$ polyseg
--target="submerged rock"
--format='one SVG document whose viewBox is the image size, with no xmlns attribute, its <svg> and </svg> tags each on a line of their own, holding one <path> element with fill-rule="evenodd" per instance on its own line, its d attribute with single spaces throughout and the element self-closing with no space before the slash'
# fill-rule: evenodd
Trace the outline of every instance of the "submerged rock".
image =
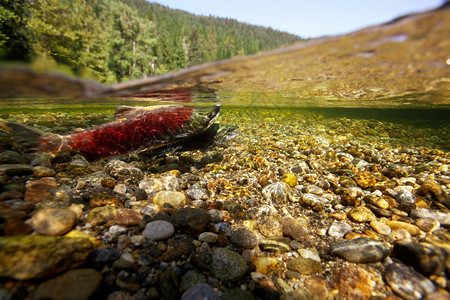
<svg viewBox="0 0 450 300">
<path fill-rule="evenodd" d="M 287 201 L 288 197 L 288 186 L 285 182 L 279 181 L 265 186 L 262 192 L 263 196 L 269 201 L 271 201 L 274 203 L 282 203 Z"/>
<path fill-rule="evenodd" d="M 181 296 L 181 300 L 201 299 L 216 300 L 220 300 L 221 298 L 219 295 L 212 287 L 205 283 L 199 283 L 191 287 Z"/>
<path fill-rule="evenodd" d="M 197 235 L 204 231 L 207 227 L 211 218 L 211 217 L 206 211 L 199 209 L 187 207 L 180 210 L 176 212 L 172 215 L 172 224 L 176 227 L 190 234 Z"/>
<path fill-rule="evenodd" d="M 337 256 L 351 262 L 360 263 L 372 263 L 381 261 L 388 256 L 390 251 L 388 245 L 383 242 L 377 241 L 369 238 L 361 237 L 350 240 L 342 241 L 331 245 L 330 252 L 331 255 Z"/>
<path fill-rule="evenodd" d="M 291 217 L 284 217 L 281 221 L 281 223 L 283 234 L 296 240 L 300 242 L 304 241 L 306 237 L 307 233 L 307 228 L 301 223 L 295 219 Z"/>
<path fill-rule="evenodd" d="M 154 197 L 152 202 L 160 206 L 169 205 L 174 208 L 181 208 L 185 206 L 186 202 L 186 197 L 183 192 L 171 191 L 159 191 Z"/>
<path fill-rule="evenodd" d="M 164 221 L 154 221 L 147 224 L 142 234 L 146 237 L 155 241 L 164 240 L 170 237 L 174 234 L 175 230 L 173 225 L 171 223 Z"/>
<path fill-rule="evenodd" d="M 230 241 L 237 246 L 243 248 L 248 249 L 252 249 L 256 246 L 258 241 L 256 236 L 253 232 L 248 229 L 244 228 L 240 228 L 231 233 L 231 237 Z"/>
<path fill-rule="evenodd" d="M 71 210 L 67 209 L 51 208 L 45 208 L 40 210 L 33 214 L 32 218 L 27 222 L 38 235 L 47 235 L 56 236 L 61 235 L 69 231 L 73 227 L 77 220 L 77 216 L 75 212 Z"/>
<path fill-rule="evenodd" d="M 318 273 L 322 271 L 320 258 L 318 254 L 308 249 L 300 249 L 298 250 L 300 257 L 292 259 L 287 262 L 287 268 L 293 271 L 295 271 L 303 275 L 310 275 Z"/>
<path fill-rule="evenodd" d="M 106 164 L 104 168 L 105 172 L 109 175 L 117 179 L 122 180 L 126 183 L 138 184 L 142 180 L 144 176 L 141 170 L 131 165 L 119 160 L 112 160 Z"/>
<path fill-rule="evenodd" d="M 102 281 L 102 275 L 96 269 L 77 269 L 68 271 L 62 275 L 55 277 L 44 282 L 39 285 L 34 294 L 34 299 L 75 299 L 86 300 L 90 299 L 100 286 Z"/>
<path fill-rule="evenodd" d="M 432 281 L 427 278 L 414 270 L 402 264 L 398 263 L 393 263 L 386 267 L 385 276 L 387 282 L 394 292 L 400 296 L 405 299 L 423 299 L 428 295 L 436 291 L 436 288 Z"/>
<path fill-rule="evenodd" d="M 93 248 L 93 245 L 89 239 L 81 238 L 41 236 L 17 236 L 13 237 L 0 237 L 0 277 L 9 277 L 18 280 L 26 280 L 45 277 L 54 275 L 58 273 L 72 269 L 82 264 L 86 259 Z"/>
<path fill-rule="evenodd" d="M 226 248 L 216 248 L 213 252 L 211 257 L 210 268 L 211 275 L 219 280 L 223 281 L 228 282 L 236 281 L 243 277 L 247 269 L 247 262 L 242 256 L 237 253 Z"/>
<path fill-rule="evenodd" d="M 411 242 L 395 242 L 393 250 L 392 257 L 399 259 L 405 264 L 413 267 L 417 271 L 426 276 L 442 273 L 446 267 L 447 254 L 445 250 L 432 244 Z"/>
<path fill-rule="evenodd" d="M 40 202 L 45 199 L 54 197 L 53 190 L 57 188 L 58 185 L 55 178 L 51 177 L 45 177 L 38 180 L 31 181 L 26 184 L 26 189 L 24 197 L 24 200 L 36 203 Z"/>
</svg>

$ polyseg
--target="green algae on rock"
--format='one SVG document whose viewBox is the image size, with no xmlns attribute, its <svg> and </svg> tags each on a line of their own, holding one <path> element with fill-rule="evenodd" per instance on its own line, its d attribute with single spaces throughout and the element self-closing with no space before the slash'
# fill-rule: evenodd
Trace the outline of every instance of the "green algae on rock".
<svg viewBox="0 0 450 300">
<path fill-rule="evenodd" d="M 210 266 L 210 271 L 213 276 L 218 279 L 226 282 L 230 282 L 235 281 L 243 277 L 247 269 L 247 262 L 242 256 L 237 253 L 226 248 L 216 248 L 212 254 Z"/>
<path fill-rule="evenodd" d="M 82 264 L 93 249 L 93 245 L 89 239 L 81 238 L 58 237 L 44 236 L 15 236 L 11 237 L 0 237 L 0 277 L 9 277 L 18 280 L 24 280 L 47 277 L 65 271 L 72 269 Z"/>
</svg>

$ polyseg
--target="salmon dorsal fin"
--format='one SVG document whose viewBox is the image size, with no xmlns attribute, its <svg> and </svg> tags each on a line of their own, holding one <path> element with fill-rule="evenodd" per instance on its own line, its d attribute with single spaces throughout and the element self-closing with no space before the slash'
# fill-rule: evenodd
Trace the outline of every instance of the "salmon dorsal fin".
<svg viewBox="0 0 450 300">
<path fill-rule="evenodd" d="M 166 107 L 163 105 L 156 105 L 154 106 L 150 106 L 146 107 L 140 106 L 118 106 L 116 109 L 115 116 L 115 120 L 128 119 L 135 117 L 138 113 L 143 111 L 143 110 L 147 111 L 151 111 L 156 110 L 162 107 Z"/>
<path fill-rule="evenodd" d="M 116 109 L 115 116 L 115 120 L 126 119 L 127 119 L 134 116 L 139 109 L 142 109 L 142 107 L 123 106 L 118 106 Z"/>
</svg>

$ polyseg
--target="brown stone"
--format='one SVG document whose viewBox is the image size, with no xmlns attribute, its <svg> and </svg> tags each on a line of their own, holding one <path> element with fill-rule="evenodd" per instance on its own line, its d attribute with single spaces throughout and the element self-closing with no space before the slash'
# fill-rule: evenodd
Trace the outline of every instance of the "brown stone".
<svg viewBox="0 0 450 300">
<path fill-rule="evenodd" d="M 211 217 L 206 211 L 199 209 L 187 207 L 176 212 L 172 215 L 172 222 L 174 226 L 190 234 L 197 235 L 204 231 L 207 227 L 211 218 Z"/>
<path fill-rule="evenodd" d="M 317 277 L 309 277 L 305 279 L 304 283 L 305 287 L 309 292 L 317 297 L 317 299 L 326 299 L 328 298 L 328 294 L 327 285 L 326 281 L 321 278 Z"/>
<path fill-rule="evenodd" d="M 360 187 L 364 189 L 371 187 L 373 187 L 376 183 L 376 179 L 374 175 L 372 173 L 368 172 L 361 172 L 352 177 Z"/>
<path fill-rule="evenodd" d="M 349 218 L 354 221 L 360 223 L 362 223 L 369 222 L 377 219 L 370 209 L 364 206 L 359 206 L 354 208 L 350 211 L 348 213 Z"/>
<path fill-rule="evenodd" d="M 56 175 L 56 171 L 50 168 L 39 166 L 37 166 L 33 168 L 33 172 L 36 177 L 52 177 Z"/>
<path fill-rule="evenodd" d="M 174 261 L 181 257 L 182 255 L 188 256 L 194 248 L 194 245 L 190 242 L 182 240 L 172 240 L 165 252 L 163 252 L 161 256 L 158 257 L 153 260 L 156 264 L 157 263 L 164 261 Z"/>
<path fill-rule="evenodd" d="M 96 269 L 75 269 L 66 272 L 64 274 L 48 280 L 40 284 L 36 290 L 34 297 L 36 299 L 52 299 L 56 300 L 69 299 L 89 300 L 91 297 L 100 286 L 102 280 L 102 276 Z"/>
<path fill-rule="evenodd" d="M 90 202 L 91 207 L 110 206 L 119 207 L 123 207 L 123 202 L 115 196 L 106 191 L 95 191 L 89 196 L 91 197 Z"/>
<path fill-rule="evenodd" d="M 116 224 L 126 226 L 132 226 L 139 225 L 143 220 L 143 219 L 140 213 L 135 211 L 131 209 L 122 209 L 117 212 L 115 219 Z"/>
<path fill-rule="evenodd" d="M 291 217 L 284 217 L 281 221 L 281 223 L 283 234 L 296 240 L 301 242 L 302 241 L 306 238 L 307 232 L 307 228 L 301 223 L 295 219 Z"/>
<path fill-rule="evenodd" d="M 32 227 L 36 234 L 56 236 L 61 235 L 67 232 L 72 229 L 77 220 L 77 214 L 71 210 L 67 209 L 53 208 L 46 208 L 39 210 L 33 214 L 32 218 L 26 222 Z"/>
<path fill-rule="evenodd" d="M 101 185 L 104 187 L 110 188 L 114 188 L 117 183 L 117 181 L 113 179 L 109 178 L 103 178 L 101 181 Z"/>
<path fill-rule="evenodd" d="M 331 288 L 337 290 L 338 295 L 345 299 L 370 299 L 372 292 L 372 287 L 374 285 L 368 274 L 364 269 L 357 267 L 351 266 L 347 266 L 349 267 L 344 267 L 334 270 L 331 280 L 330 285 Z"/>
<path fill-rule="evenodd" d="M 5 236 L 25 235 L 30 234 L 32 230 L 30 226 L 26 224 L 25 223 L 21 218 L 10 218 L 6 220 L 4 224 L 4 232 Z"/>
<path fill-rule="evenodd" d="M 38 180 L 31 181 L 26 184 L 26 189 L 24 197 L 24 201 L 29 201 L 35 203 L 41 202 L 43 199 L 54 197 L 52 190 L 57 188 L 57 183 L 55 177 L 44 177 Z"/>
<path fill-rule="evenodd" d="M 407 230 L 411 235 L 415 235 L 419 234 L 420 231 L 418 227 L 412 224 L 400 221 L 388 221 L 387 224 L 392 230 L 403 229 Z"/>
</svg>

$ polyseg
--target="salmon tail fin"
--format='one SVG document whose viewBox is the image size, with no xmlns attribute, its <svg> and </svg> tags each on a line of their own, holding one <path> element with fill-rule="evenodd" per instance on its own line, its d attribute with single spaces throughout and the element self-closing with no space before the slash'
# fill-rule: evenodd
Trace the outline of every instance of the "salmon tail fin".
<svg viewBox="0 0 450 300">
<path fill-rule="evenodd" d="M 11 130 L 12 135 L 19 144 L 24 148 L 29 150 L 49 152 L 50 153 L 57 153 L 62 151 L 61 146 L 63 143 L 63 136 L 46 132 L 33 127 L 28 126 L 23 124 L 12 122 L 5 123 Z"/>
</svg>

